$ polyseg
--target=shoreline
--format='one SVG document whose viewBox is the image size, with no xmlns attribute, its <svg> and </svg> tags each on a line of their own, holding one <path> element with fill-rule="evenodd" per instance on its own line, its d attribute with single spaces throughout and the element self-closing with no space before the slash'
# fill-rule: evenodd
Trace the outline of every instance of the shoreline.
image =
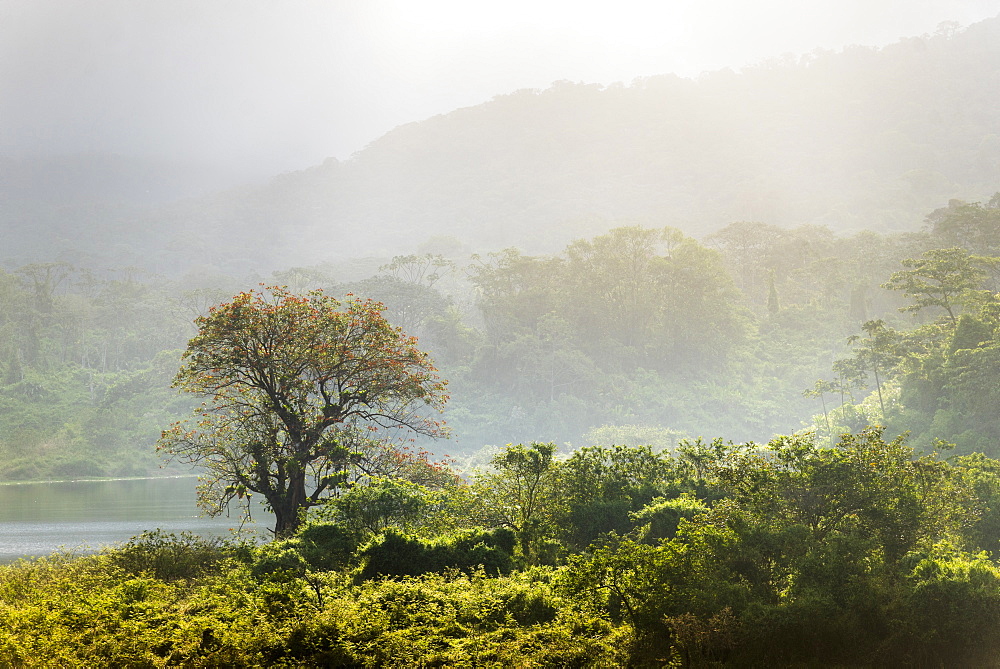
<svg viewBox="0 0 1000 669">
<path fill-rule="evenodd" d="M 133 481 L 188 478 L 198 478 L 199 474 L 172 474 L 160 476 L 137 476 L 115 477 L 78 478 L 68 479 L 51 479 L 31 480 L 9 481 L 0 481 L 0 486 L 12 486 L 38 484 L 97 482 L 122 481 Z"/>
</svg>

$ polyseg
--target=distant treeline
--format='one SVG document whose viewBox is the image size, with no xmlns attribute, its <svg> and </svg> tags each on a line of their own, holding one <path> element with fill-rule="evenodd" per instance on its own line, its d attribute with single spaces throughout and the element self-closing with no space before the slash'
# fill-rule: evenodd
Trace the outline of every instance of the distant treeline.
<svg viewBox="0 0 1000 669">
<path fill-rule="evenodd" d="M 490 456 L 481 447 L 537 439 L 571 445 L 654 444 L 668 448 L 680 438 L 728 434 L 756 442 L 809 427 L 826 440 L 876 424 L 910 434 L 914 447 L 931 450 L 939 439 L 957 444 L 959 452 L 997 454 L 998 312 L 996 257 L 1000 257 L 1000 197 L 985 204 L 955 202 L 930 214 L 923 232 L 886 235 L 866 232 L 842 238 L 816 225 L 788 230 L 755 222 L 734 223 L 699 243 L 672 229 L 622 227 L 590 239 L 572 242 L 559 255 L 531 256 L 514 249 L 469 259 L 455 240 L 440 238 L 417 254 L 342 266 L 301 267 L 277 272 L 262 281 L 300 291 L 315 287 L 382 300 L 389 321 L 416 335 L 450 382 L 451 403 L 445 416 L 454 431 L 454 442 L 434 446 L 467 466 Z M 151 447 L 160 431 L 190 407 L 169 386 L 196 315 L 261 280 L 192 273 L 174 282 L 130 268 L 97 272 L 53 261 L 0 272 L 0 477 L 13 478 L 138 474 L 158 466 Z"/>
</svg>

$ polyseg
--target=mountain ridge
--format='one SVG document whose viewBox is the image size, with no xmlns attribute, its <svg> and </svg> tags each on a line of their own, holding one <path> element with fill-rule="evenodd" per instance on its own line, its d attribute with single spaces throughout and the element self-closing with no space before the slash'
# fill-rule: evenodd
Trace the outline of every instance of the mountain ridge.
<svg viewBox="0 0 1000 669">
<path fill-rule="evenodd" d="M 674 226 L 693 236 L 704 236 L 736 220 L 755 220 L 786 227 L 815 223 L 843 233 L 866 229 L 897 231 L 918 229 L 924 214 L 952 198 L 974 201 L 988 198 L 1000 185 L 1000 107 L 993 98 L 1000 87 L 1000 16 L 958 31 L 905 39 L 884 48 L 854 47 L 774 60 L 736 72 L 722 69 L 691 80 L 665 74 L 607 86 L 558 81 L 545 90 L 524 89 L 393 129 L 344 161 L 332 160 L 264 182 L 129 212 L 112 205 L 108 217 L 119 223 L 103 226 L 72 208 L 62 210 L 62 233 L 55 242 L 34 244 L 30 253 L 55 255 L 71 247 L 101 255 L 100 238 L 113 235 L 121 259 L 144 263 L 151 253 L 159 256 L 156 264 L 177 270 L 204 265 L 245 272 L 359 256 L 404 254 L 433 236 L 453 236 L 477 251 L 516 245 L 529 252 L 552 252 L 572 238 L 593 234 L 621 222 Z M 49 213 L 28 212 L 43 235 Z M 17 217 L 7 210 L 0 213 L 5 228 Z M 74 215 L 86 224 L 82 230 L 66 223 Z"/>
</svg>

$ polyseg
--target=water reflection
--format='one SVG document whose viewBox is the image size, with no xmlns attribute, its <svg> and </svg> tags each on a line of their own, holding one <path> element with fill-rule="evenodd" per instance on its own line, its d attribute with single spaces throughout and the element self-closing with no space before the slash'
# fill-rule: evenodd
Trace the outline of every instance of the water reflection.
<svg viewBox="0 0 1000 669">
<path fill-rule="evenodd" d="M 0 485 L 0 562 L 8 562 L 18 558 L 45 555 L 63 549 L 79 552 L 93 552 L 104 546 L 124 541 L 147 530 L 159 528 L 172 534 L 187 531 L 203 536 L 230 536 L 240 529 L 240 519 L 235 512 L 229 517 L 208 518 L 200 516 L 195 503 L 195 479 L 190 477 L 131 480 L 85 481 Z M 266 535 L 268 528 L 273 526 L 273 517 L 258 506 L 253 513 L 255 522 L 244 527 L 244 533 Z"/>
</svg>

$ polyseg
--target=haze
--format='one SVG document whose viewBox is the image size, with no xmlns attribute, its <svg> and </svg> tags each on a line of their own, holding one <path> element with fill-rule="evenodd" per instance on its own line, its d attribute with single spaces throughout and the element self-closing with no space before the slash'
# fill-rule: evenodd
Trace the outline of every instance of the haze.
<svg viewBox="0 0 1000 669">
<path fill-rule="evenodd" d="M 557 79 L 607 84 L 670 71 L 688 77 L 724 67 L 736 68 L 788 53 L 799 54 L 851 44 L 885 45 L 905 36 L 934 33 L 944 21 L 967 25 L 1000 12 L 996 0 L 861 1 L 673 2 L 508 2 L 491 5 L 453 1 L 263 2 L 0 0 L 0 152 L 18 155 L 54 155 L 95 152 L 211 163 L 240 177 L 263 176 L 315 164 L 332 155 L 343 160 L 395 126 L 478 103 L 520 88 L 544 88 Z"/>
</svg>

